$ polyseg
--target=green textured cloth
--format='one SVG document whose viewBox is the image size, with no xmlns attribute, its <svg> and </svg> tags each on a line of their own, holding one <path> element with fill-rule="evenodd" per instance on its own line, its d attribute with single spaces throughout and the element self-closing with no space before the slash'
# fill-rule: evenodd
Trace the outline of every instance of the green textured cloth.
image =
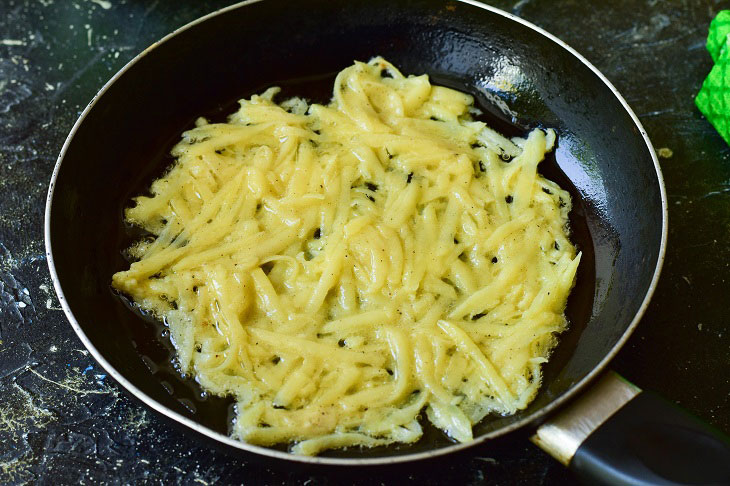
<svg viewBox="0 0 730 486">
<path fill-rule="evenodd" d="M 697 106 L 728 144 L 730 144 L 730 10 L 722 10 L 711 23 L 706 46 L 715 63 L 712 69 L 704 82 L 700 91 L 696 97 L 695 102 Z"/>
<path fill-rule="evenodd" d="M 712 57 L 713 61 L 717 62 L 723 49 L 728 44 L 728 34 L 730 34 L 730 10 L 724 10 L 719 12 L 715 18 L 711 23 L 708 35 L 706 46 Z"/>
</svg>

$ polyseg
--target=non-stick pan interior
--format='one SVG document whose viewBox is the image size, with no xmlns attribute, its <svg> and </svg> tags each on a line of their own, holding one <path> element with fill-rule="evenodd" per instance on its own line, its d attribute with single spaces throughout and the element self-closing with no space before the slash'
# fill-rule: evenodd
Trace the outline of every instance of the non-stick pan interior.
<svg viewBox="0 0 730 486">
<path fill-rule="evenodd" d="M 232 102 L 274 84 L 284 83 L 293 95 L 302 93 L 319 101 L 328 101 L 323 87 L 332 74 L 355 61 L 382 55 L 406 73 L 429 73 L 434 81 L 475 94 L 491 125 L 513 136 L 535 126 L 554 127 L 560 138 L 554 157 L 541 165 L 543 173 L 571 190 L 575 201 L 572 219 L 575 240 L 584 254 L 577 285 L 569 302 L 568 314 L 573 324 L 545 369 L 544 386 L 530 408 L 511 417 L 488 418 L 475 428 L 475 436 L 490 434 L 542 410 L 587 375 L 608 355 L 629 327 L 650 286 L 660 250 L 662 230 L 661 190 L 652 156 L 635 123 L 613 92 L 593 71 L 563 47 L 531 28 L 490 10 L 460 2 L 353 0 L 347 2 L 267 0 L 230 9 L 188 28 L 147 52 L 107 87 L 84 118 L 69 143 L 56 179 L 50 214 L 51 250 L 61 290 L 82 332 L 113 368 L 155 401 L 210 428 L 226 434 L 229 400 L 202 396 L 192 381 L 180 378 L 170 365 L 171 351 L 165 340 L 163 327 L 131 311 L 110 288 L 111 275 L 128 265 L 120 252 L 134 236 L 122 223 L 122 209 L 172 162 L 166 154 L 182 132 L 201 114 L 217 116 L 233 109 Z M 417 446 L 369 451 L 373 454 L 402 454 L 452 444 L 440 434 L 432 432 Z M 347 455 L 362 456 L 363 452 L 350 450 Z"/>
</svg>

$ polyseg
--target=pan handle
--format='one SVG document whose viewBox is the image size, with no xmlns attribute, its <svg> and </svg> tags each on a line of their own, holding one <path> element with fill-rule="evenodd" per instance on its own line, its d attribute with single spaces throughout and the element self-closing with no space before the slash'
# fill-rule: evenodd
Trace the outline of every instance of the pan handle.
<svg viewBox="0 0 730 486">
<path fill-rule="evenodd" d="M 531 440 L 562 463 L 570 467 L 585 484 L 613 486 L 629 485 L 638 486 L 683 485 L 730 485 L 730 438 L 674 404 L 651 392 L 643 391 L 610 370 L 578 399 L 538 428 Z"/>
</svg>

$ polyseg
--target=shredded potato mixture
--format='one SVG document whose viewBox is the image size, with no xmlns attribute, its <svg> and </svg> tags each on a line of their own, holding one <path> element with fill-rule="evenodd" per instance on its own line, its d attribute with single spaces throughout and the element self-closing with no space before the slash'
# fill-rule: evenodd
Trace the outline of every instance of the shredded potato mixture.
<svg viewBox="0 0 730 486">
<path fill-rule="evenodd" d="M 527 406 L 539 388 L 542 366 L 567 322 L 563 313 L 580 258 L 567 236 L 570 194 L 537 173 L 537 165 L 554 144 L 555 132 L 536 129 L 525 139 L 507 139 L 469 116 L 475 112 L 471 95 L 430 84 L 427 75 L 406 77 L 380 57 L 367 64 L 358 62 L 338 74 L 331 103 L 325 107 L 296 98 L 275 104 L 276 87 L 244 101 L 226 123 L 212 124 L 201 118 L 172 150 L 178 162 L 126 211 L 126 220 L 152 233 L 129 250 L 136 262 L 113 276 L 113 286 L 169 325 L 181 369 L 211 393 L 236 397 L 233 437 L 255 444 L 291 443 L 293 453 L 311 455 L 333 448 L 415 442 L 422 436 L 421 414 L 458 442 L 472 440 L 472 427 L 489 413 L 510 414 Z"/>
</svg>

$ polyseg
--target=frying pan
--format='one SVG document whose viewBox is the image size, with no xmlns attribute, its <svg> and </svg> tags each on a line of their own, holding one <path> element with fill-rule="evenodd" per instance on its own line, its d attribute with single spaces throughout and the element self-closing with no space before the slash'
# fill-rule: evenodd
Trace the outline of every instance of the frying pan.
<svg viewBox="0 0 730 486">
<path fill-rule="evenodd" d="M 522 427 L 538 427 L 532 440 L 595 484 L 728 484 L 730 448 L 726 437 L 648 392 L 643 392 L 604 368 L 635 328 L 656 286 L 665 250 L 667 231 L 666 199 L 660 168 L 648 137 L 626 102 L 594 67 L 560 40 L 517 17 L 473 1 L 397 0 L 302 1 L 266 0 L 236 4 L 187 25 L 144 51 L 111 79 L 85 109 L 66 140 L 53 173 L 46 208 L 46 249 L 55 289 L 69 321 L 91 354 L 127 391 L 161 414 L 228 449 L 312 464 L 337 465 L 387 464 L 429 458 L 455 452 Z M 382 55 L 406 73 L 429 73 L 433 82 L 474 94 L 488 124 L 508 135 L 520 135 L 537 126 L 554 128 L 558 134 L 558 148 L 540 167 L 542 173 L 571 191 L 574 201 L 571 222 L 574 241 L 585 254 L 566 311 L 571 324 L 544 370 L 543 386 L 532 405 L 510 417 L 488 417 L 474 428 L 475 441 L 458 445 L 428 426 L 423 439 L 415 445 L 333 451 L 314 458 L 293 456 L 283 448 L 261 448 L 227 438 L 229 399 L 205 396 L 195 383 L 174 371 L 172 350 L 162 325 L 138 313 L 110 287 L 111 275 L 127 266 L 121 251 L 139 236 L 122 222 L 123 208 L 170 165 L 169 149 L 201 113 L 217 120 L 234 110 L 234 102 L 272 85 L 284 86 L 284 93 L 326 103 L 334 74 L 356 60 Z"/>
</svg>

